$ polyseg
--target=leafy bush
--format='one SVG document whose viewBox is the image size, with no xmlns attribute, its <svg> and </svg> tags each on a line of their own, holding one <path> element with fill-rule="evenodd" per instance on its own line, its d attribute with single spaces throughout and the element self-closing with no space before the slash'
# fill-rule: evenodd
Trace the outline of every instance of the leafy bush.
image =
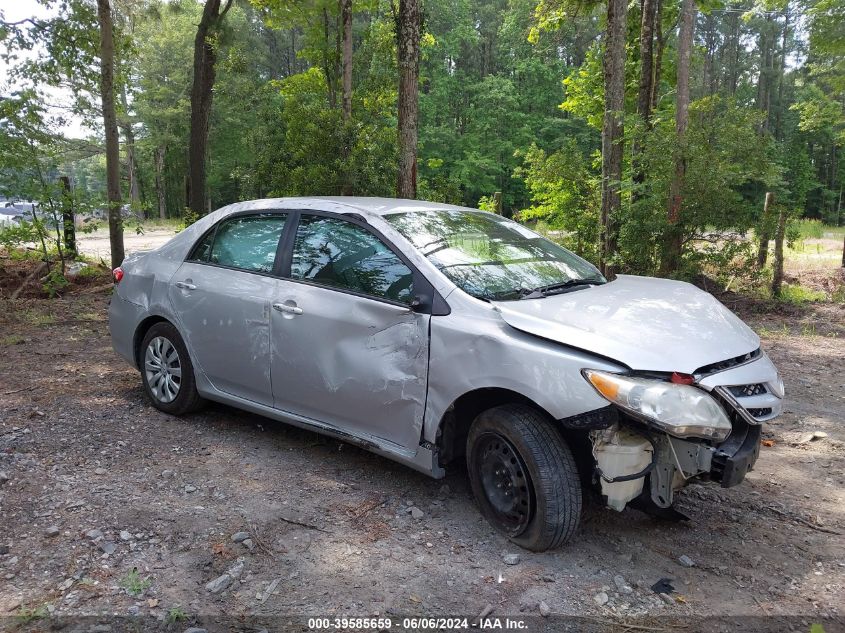
<svg viewBox="0 0 845 633">
<path fill-rule="evenodd" d="M 53 270 L 48 273 L 42 286 L 44 290 L 50 298 L 54 298 L 60 294 L 69 284 L 69 282 L 65 276 L 58 270 Z"/>
<path fill-rule="evenodd" d="M 799 239 L 820 239 L 824 238 L 825 226 L 820 220 L 803 218 L 792 220 L 789 224 L 787 231 L 787 237 L 790 245 Z M 789 240 L 789 236 L 797 236 L 797 239 Z"/>
<path fill-rule="evenodd" d="M 518 219 L 524 221 L 536 220 L 541 221 L 551 230 L 562 231 L 558 241 L 578 254 L 592 261 L 597 261 L 598 254 L 600 194 L 598 181 L 591 172 L 588 161 L 579 149 L 575 141 L 570 138 L 561 150 L 550 154 L 533 144 L 527 151 L 517 153 L 523 160 L 523 165 L 515 172 L 524 180 L 531 197 L 532 205 L 518 214 Z"/>
</svg>

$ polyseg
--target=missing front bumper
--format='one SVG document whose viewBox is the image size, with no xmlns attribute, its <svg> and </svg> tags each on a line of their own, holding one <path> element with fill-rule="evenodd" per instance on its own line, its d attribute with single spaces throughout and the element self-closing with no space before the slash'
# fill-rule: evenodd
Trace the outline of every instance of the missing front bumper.
<svg viewBox="0 0 845 633">
<path fill-rule="evenodd" d="M 743 481 L 747 473 L 751 470 L 759 457 L 762 429 L 760 425 L 750 425 L 738 416 L 733 421 L 734 428 L 727 441 L 718 447 L 713 456 L 710 474 L 712 480 L 719 482 L 725 488 L 736 486 Z"/>
</svg>

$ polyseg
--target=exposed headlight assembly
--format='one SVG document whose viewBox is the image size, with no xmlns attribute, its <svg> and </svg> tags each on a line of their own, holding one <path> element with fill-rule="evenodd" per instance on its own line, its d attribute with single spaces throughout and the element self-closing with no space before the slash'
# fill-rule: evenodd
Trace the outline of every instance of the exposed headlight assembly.
<svg viewBox="0 0 845 633">
<path fill-rule="evenodd" d="M 721 441 L 729 435 L 732 427 L 729 418 L 715 399 L 701 389 L 688 385 L 585 369 L 581 373 L 603 397 L 626 411 L 673 436 L 684 438 L 692 437 Z"/>
</svg>

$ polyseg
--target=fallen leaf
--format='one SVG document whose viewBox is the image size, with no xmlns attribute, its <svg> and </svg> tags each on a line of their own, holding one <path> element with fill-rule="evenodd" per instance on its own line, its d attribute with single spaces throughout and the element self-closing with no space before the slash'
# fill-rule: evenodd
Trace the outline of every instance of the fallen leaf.
<svg viewBox="0 0 845 633">
<path fill-rule="evenodd" d="M 147 600 L 147 604 L 149 608 L 153 608 L 159 605 L 159 600 L 154 598 L 151 598 Z"/>
<path fill-rule="evenodd" d="M 776 444 L 774 440 L 767 439 L 762 441 L 762 445 L 768 447 L 772 447 Z"/>
<path fill-rule="evenodd" d="M 413 594 L 408 598 L 413 602 L 416 603 L 421 603 L 422 601 L 423 600 L 419 597 Z"/>
<path fill-rule="evenodd" d="M 675 595 L 675 600 L 679 603 L 685 604 L 687 602 L 685 597 L 681 595 L 677 595 L 676 597 Z"/>
<path fill-rule="evenodd" d="M 213 554 L 220 556 L 225 559 L 230 559 L 234 557 L 234 555 L 230 549 L 223 542 L 212 544 L 212 550 Z"/>
</svg>

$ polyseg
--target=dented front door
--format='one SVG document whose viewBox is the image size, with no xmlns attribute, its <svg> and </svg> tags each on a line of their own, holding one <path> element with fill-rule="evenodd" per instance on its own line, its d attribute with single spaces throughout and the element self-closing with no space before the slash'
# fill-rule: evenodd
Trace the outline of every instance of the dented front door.
<svg viewBox="0 0 845 633">
<path fill-rule="evenodd" d="M 406 449 L 415 450 L 419 443 L 423 419 L 427 383 L 429 315 L 416 313 L 410 308 L 330 288 L 280 279 L 271 315 L 271 378 L 276 408 L 319 421 L 357 435 L 367 435 L 397 444 Z"/>
</svg>

